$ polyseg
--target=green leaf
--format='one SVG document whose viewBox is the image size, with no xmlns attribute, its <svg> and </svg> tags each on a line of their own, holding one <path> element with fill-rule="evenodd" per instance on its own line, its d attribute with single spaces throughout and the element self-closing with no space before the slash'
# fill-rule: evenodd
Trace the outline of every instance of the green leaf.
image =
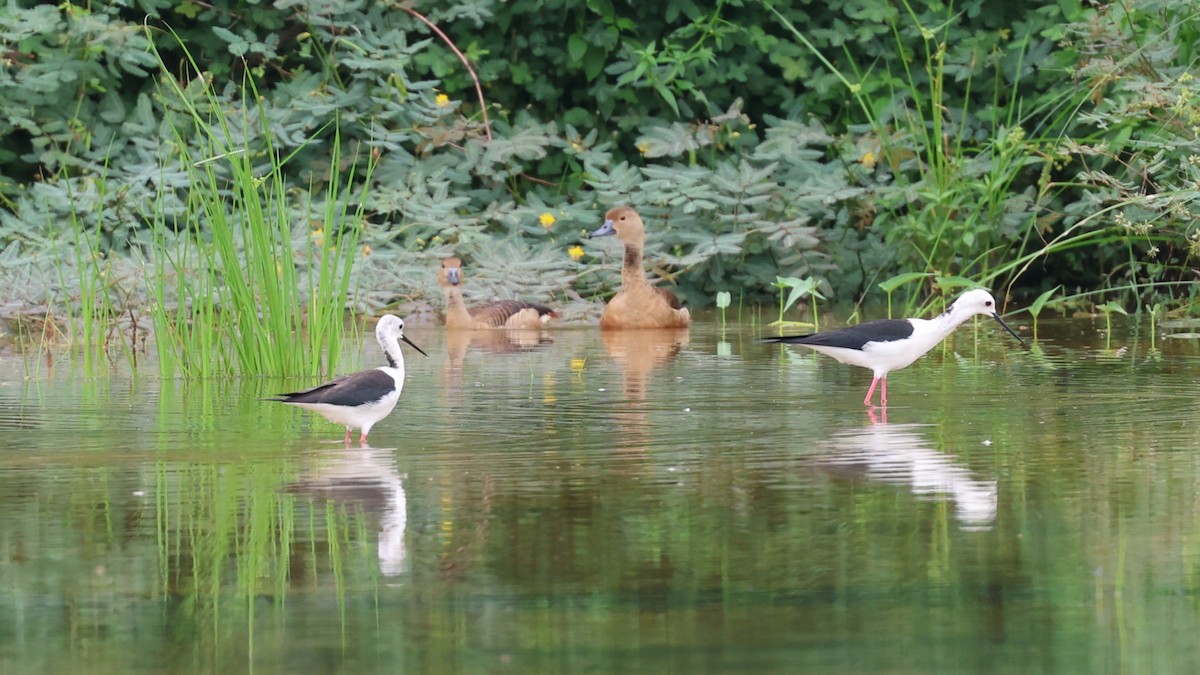
<svg viewBox="0 0 1200 675">
<path fill-rule="evenodd" d="M 654 88 L 664 99 L 677 117 L 680 115 L 679 109 L 675 96 L 671 90 L 662 85 L 658 85 Z"/>
<path fill-rule="evenodd" d="M 917 272 L 909 272 L 897 275 L 878 284 L 879 287 L 886 293 L 891 293 L 901 286 L 918 279 L 923 279 L 931 275 L 927 273 Z"/>
<path fill-rule="evenodd" d="M 944 292 L 962 288 L 973 288 L 980 287 L 978 283 L 971 279 L 959 276 L 939 276 L 935 278 L 935 285 Z"/>
<path fill-rule="evenodd" d="M 573 62 L 581 62 L 586 54 L 588 49 L 588 43 L 581 35 L 573 34 L 568 38 L 567 49 L 569 58 Z"/>
<path fill-rule="evenodd" d="M 1102 305 L 1098 305 L 1096 309 L 1105 314 L 1109 314 L 1115 312 L 1124 315 L 1128 315 L 1128 313 L 1123 306 L 1114 300 L 1110 300 Z"/>
<path fill-rule="evenodd" d="M 807 295 L 819 299 L 826 299 L 817 289 L 818 282 L 811 277 L 802 279 L 794 277 L 777 277 L 776 286 L 782 288 L 790 288 L 792 289 L 784 305 L 783 312 L 791 307 L 801 298 Z"/>
<path fill-rule="evenodd" d="M 1039 315 L 1041 310 L 1053 294 L 1061 288 L 1061 284 L 1041 294 L 1030 304 L 1029 309 L 1030 314 L 1035 318 Z"/>
<path fill-rule="evenodd" d="M 589 81 L 595 80 L 602 73 L 606 63 L 603 51 L 597 49 L 587 51 L 586 57 L 583 61 L 584 73 Z"/>
</svg>

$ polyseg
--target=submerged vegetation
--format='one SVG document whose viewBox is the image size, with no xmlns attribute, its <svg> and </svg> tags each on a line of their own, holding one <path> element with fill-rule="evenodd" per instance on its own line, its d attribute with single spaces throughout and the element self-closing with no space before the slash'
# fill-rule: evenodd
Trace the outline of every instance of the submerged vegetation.
<svg viewBox="0 0 1200 675">
<path fill-rule="evenodd" d="M 619 255 L 577 245 L 608 205 L 630 203 L 652 222 L 648 263 L 694 307 L 736 288 L 740 303 L 774 305 L 777 278 L 808 279 L 835 303 L 900 295 L 909 306 L 978 284 L 1028 299 L 1061 287 L 1052 301 L 1196 308 L 1200 230 L 1193 204 L 1200 178 L 1200 99 L 1194 79 L 1197 10 L 1184 0 L 1086 7 L 1079 3 L 897 4 L 860 0 L 835 8 L 727 0 L 705 10 L 682 0 L 620 8 L 571 0 L 551 16 L 525 1 L 468 0 L 426 8 L 322 2 L 273 6 L 150 1 L 128 7 L 69 3 L 10 8 L 0 20 L 6 63 L 0 71 L 0 102 L 13 113 L 0 122 L 0 314 L 35 337 L 139 351 L 151 330 L 168 373 L 311 372 L 334 369 L 345 313 L 422 313 L 440 305 L 433 270 L 449 254 L 467 258 L 476 274 L 468 293 L 550 302 L 577 319 L 618 282 Z M 31 315 L 51 320 L 36 326 L 14 320 Z"/>
</svg>

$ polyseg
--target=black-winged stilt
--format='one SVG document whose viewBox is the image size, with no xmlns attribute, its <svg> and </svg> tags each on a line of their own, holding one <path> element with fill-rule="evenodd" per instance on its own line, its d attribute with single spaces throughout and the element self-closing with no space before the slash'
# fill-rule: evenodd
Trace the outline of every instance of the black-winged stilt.
<svg viewBox="0 0 1200 675">
<path fill-rule="evenodd" d="M 384 315 L 376 327 L 376 337 L 387 358 L 389 365 L 342 376 L 323 384 L 301 391 L 283 394 L 263 400 L 274 400 L 308 409 L 337 424 L 345 425 L 346 430 L 345 443 L 350 445 L 352 428 L 361 428 L 360 443 L 365 446 L 370 429 L 393 410 L 399 399 L 405 380 L 404 360 L 398 341 L 403 341 L 424 355 L 429 356 L 403 335 L 403 321 L 395 315 Z"/>
<path fill-rule="evenodd" d="M 874 377 L 863 403 L 869 407 L 876 385 L 881 385 L 880 405 L 886 406 L 886 378 L 890 371 L 904 368 L 929 351 L 963 322 L 975 315 L 986 315 L 995 319 L 1023 345 L 1023 340 L 997 313 L 995 300 L 987 290 L 975 289 L 963 294 L 942 314 L 932 319 L 883 319 L 835 330 L 805 335 L 771 337 L 763 338 L 764 342 L 798 344 L 835 358 L 837 361 L 873 370 Z"/>
</svg>

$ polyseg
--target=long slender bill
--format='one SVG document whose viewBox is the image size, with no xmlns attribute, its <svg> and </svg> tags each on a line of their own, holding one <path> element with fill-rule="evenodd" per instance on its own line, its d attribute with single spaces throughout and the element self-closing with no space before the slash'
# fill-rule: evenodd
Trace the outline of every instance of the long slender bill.
<svg viewBox="0 0 1200 675">
<path fill-rule="evenodd" d="M 408 338 L 405 336 L 401 335 L 400 339 L 406 343 L 420 353 L 428 358 L 428 355 Z"/>
<path fill-rule="evenodd" d="M 1011 335 L 1017 339 L 1020 344 L 1025 345 L 1024 340 L 1018 335 L 1016 331 L 1009 326 L 998 314 L 992 314 L 993 318 L 1003 326 Z"/>
</svg>

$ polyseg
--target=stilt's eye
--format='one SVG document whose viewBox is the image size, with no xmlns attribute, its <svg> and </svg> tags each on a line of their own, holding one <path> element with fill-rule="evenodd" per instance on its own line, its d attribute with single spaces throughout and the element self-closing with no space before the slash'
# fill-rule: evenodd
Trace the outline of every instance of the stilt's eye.
<svg viewBox="0 0 1200 675">
<path fill-rule="evenodd" d="M 992 301 L 986 301 L 985 304 L 985 306 L 990 307 L 994 304 L 993 303 Z"/>
</svg>

